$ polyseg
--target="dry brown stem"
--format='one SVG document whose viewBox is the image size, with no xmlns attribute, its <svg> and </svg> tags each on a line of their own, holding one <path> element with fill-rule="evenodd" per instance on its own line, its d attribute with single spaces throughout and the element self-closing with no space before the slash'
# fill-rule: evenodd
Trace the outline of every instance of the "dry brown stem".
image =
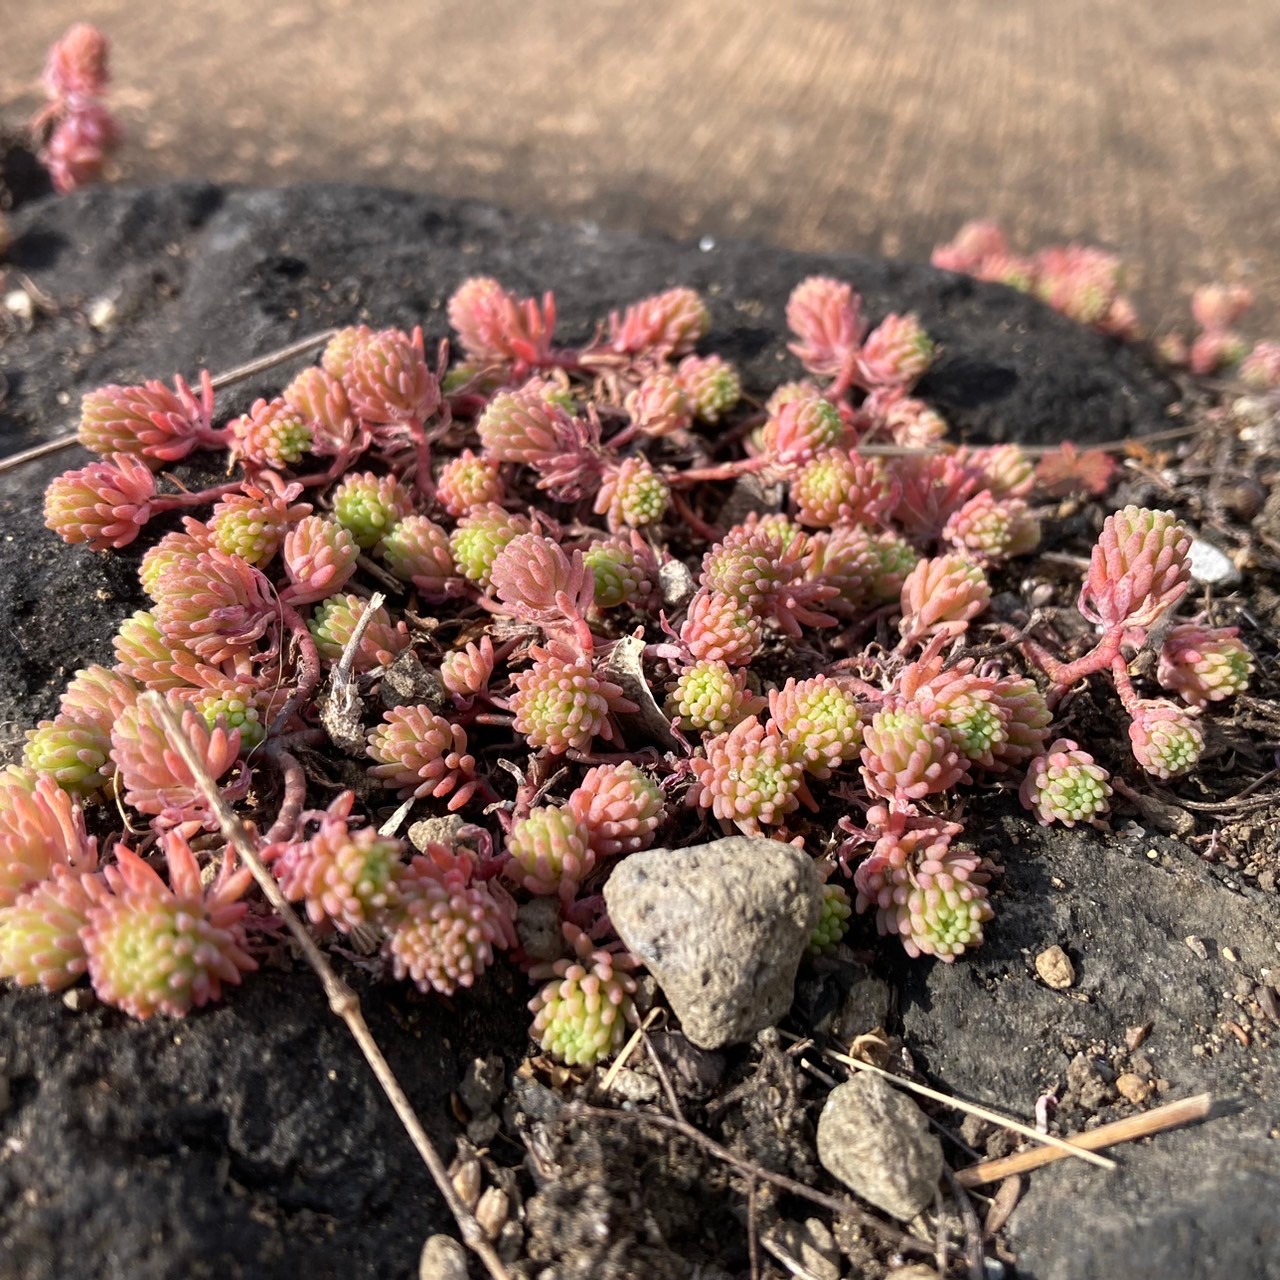
<svg viewBox="0 0 1280 1280">
<path fill-rule="evenodd" d="M 439 1155 L 365 1021 L 355 992 L 338 976 L 284 896 L 276 880 L 257 855 L 254 839 L 220 794 L 215 783 L 181 727 L 180 722 L 160 694 L 152 692 L 141 695 L 165 729 L 214 814 L 228 844 L 251 871 L 274 910 L 281 916 L 322 985 L 332 1012 L 344 1021 L 393 1107 L 458 1224 L 463 1241 L 480 1258 L 492 1280 L 509 1280 L 508 1272 L 476 1219 L 460 1198 Z"/>
</svg>

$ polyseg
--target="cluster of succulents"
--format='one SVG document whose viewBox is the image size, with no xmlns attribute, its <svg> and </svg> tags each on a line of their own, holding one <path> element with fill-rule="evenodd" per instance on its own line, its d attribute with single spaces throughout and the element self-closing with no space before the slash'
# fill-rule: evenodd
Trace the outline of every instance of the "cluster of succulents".
<svg viewBox="0 0 1280 1280">
<path fill-rule="evenodd" d="M 472 984 L 504 949 L 539 982 L 533 1035 L 552 1056 L 586 1065 L 616 1049 L 634 1015 L 635 963 L 612 938 L 599 891 L 615 860 L 660 842 L 679 846 L 733 830 L 803 845 L 823 865 L 824 907 L 811 949 L 831 950 L 857 909 L 914 953 L 951 960 L 983 939 L 992 868 L 961 842 L 965 788 L 1016 788 L 1038 822 L 1101 821 L 1111 792 L 1107 774 L 1076 742 L 1053 735 L 1053 706 L 1080 679 L 1106 673 L 1130 718 L 1135 762 L 1161 779 L 1195 765 L 1206 709 L 1246 686 L 1253 661 L 1235 632 L 1191 620 L 1165 627 L 1187 586 L 1188 533 L 1171 513 L 1129 507 L 1107 518 L 1079 602 L 1098 644 L 1072 660 L 1017 632 L 991 658 L 965 651 L 992 609 L 994 575 L 1040 542 L 1038 471 L 1019 446 L 951 447 L 940 415 L 914 392 L 936 350 L 916 316 L 888 315 L 873 327 L 849 283 L 814 277 L 798 284 L 786 312 L 803 375 L 749 407 L 739 369 L 705 348 L 711 314 L 695 291 L 677 287 L 613 313 L 584 346 L 557 347 L 555 298 L 518 299 L 491 278 L 466 280 L 448 302 L 458 359 L 429 365 L 423 332 L 347 327 L 276 396 L 220 422 L 210 380 L 103 387 L 85 396 L 79 441 L 98 456 L 49 485 L 46 523 L 64 539 L 105 554 L 135 542 L 158 516 L 180 512 L 141 557 L 140 582 L 151 604 L 120 622 L 113 667 L 89 666 L 70 681 L 57 715 L 29 730 L 23 763 L 0 775 L 0 975 L 56 989 L 87 973 L 102 999 L 140 1017 L 195 1008 L 248 971 L 265 907 L 218 844 L 218 821 L 143 693 L 163 694 L 223 796 L 250 818 L 281 887 L 321 935 L 353 935 L 396 976 L 445 995 Z M 363 784 L 322 806 L 302 759 L 326 745 L 364 768 Z M 198 449 L 230 454 L 232 478 L 203 493 L 178 489 L 162 470 Z M 527 954 L 516 923 L 535 898 L 551 904 L 564 927 L 561 955 Z M 1160 623 L 1159 681 L 1177 700 L 1139 695 L 1128 665 Z M 149 843 L 101 857 L 84 818 L 106 834 L 122 812 Z M 398 833 L 411 816 L 436 820 L 416 849 Z M 1069 268 L 1108 281 L 1101 263 Z"/>
<path fill-rule="evenodd" d="M 48 100 L 31 122 L 31 131 L 38 144 L 40 161 L 47 169 L 56 192 L 66 193 L 99 180 L 109 154 L 120 144 L 121 128 L 103 101 L 109 81 L 109 42 L 99 29 L 88 23 L 75 23 L 51 47 L 41 83 Z"/>
<path fill-rule="evenodd" d="M 1124 272 L 1120 258 L 1099 248 L 1075 243 L 1049 246 L 1030 256 L 1012 252 L 1003 229 L 991 220 L 978 220 L 965 223 L 951 241 L 935 246 L 930 260 L 936 266 L 1031 293 L 1072 319 L 1123 341 L 1137 337 L 1140 326 L 1133 302 L 1121 291 Z M 1191 339 L 1177 330 L 1163 334 L 1155 346 L 1166 363 L 1204 377 L 1233 368 L 1240 380 L 1257 392 L 1280 387 L 1280 342 L 1262 339 L 1251 348 L 1235 327 L 1254 302 L 1253 292 L 1247 285 L 1216 282 L 1196 288 L 1189 303 L 1195 332 Z"/>
<path fill-rule="evenodd" d="M 1139 326 L 1131 300 L 1121 292 L 1123 271 L 1120 259 L 1098 248 L 1081 244 L 1051 245 L 1031 256 L 1012 252 L 1003 229 L 995 222 L 985 220 L 966 223 L 950 242 L 936 246 L 930 259 L 936 266 L 1033 293 L 1043 301 L 1078 322 L 1120 338 L 1134 337 Z"/>
</svg>

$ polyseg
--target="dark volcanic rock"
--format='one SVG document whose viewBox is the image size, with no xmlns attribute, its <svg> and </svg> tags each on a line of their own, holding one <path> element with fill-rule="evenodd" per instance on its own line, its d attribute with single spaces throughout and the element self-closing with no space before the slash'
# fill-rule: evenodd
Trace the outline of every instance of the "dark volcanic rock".
<svg viewBox="0 0 1280 1280">
<path fill-rule="evenodd" d="M 307 972 L 258 974 L 225 1003 L 180 1022 L 161 1018 L 142 1025 L 102 1006 L 78 1014 L 40 991 L 9 991 L 0 997 L 0 1073 L 10 1081 L 11 1105 L 0 1116 L 0 1275 L 7 1280 L 185 1280 L 189 1277 L 254 1278 L 303 1273 L 318 1280 L 411 1276 L 425 1237 L 453 1223 L 346 1029 L 330 1014 L 318 985 Z M 365 1014 L 429 1131 L 446 1151 L 453 1144 L 447 1096 L 460 1082 L 471 1043 L 517 1054 L 525 1042 L 525 980 L 502 968 L 452 1013 L 401 985 L 363 990 Z"/>
<path fill-rule="evenodd" d="M 444 336 L 443 302 L 464 276 L 490 272 L 522 293 L 556 289 L 565 340 L 584 340 L 609 309 L 677 282 L 704 289 L 713 310 L 712 345 L 737 359 L 758 390 L 797 372 L 783 345 L 783 305 L 792 286 L 808 273 L 837 273 L 863 290 L 871 316 L 914 309 L 945 352 L 921 389 L 972 439 L 1092 440 L 1159 428 L 1170 389 L 1131 352 L 1077 327 L 1020 294 L 907 264 L 793 254 L 728 243 L 711 250 L 527 221 L 482 206 L 346 187 L 241 192 L 186 184 L 147 191 L 101 189 L 25 206 L 13 216 L 10 261 L 50 302 L 31 330 L 0 337 L 0 454 L 52 437 L 72 427 L 80 394 L 98 384 L 225 368 L 310 332 L 340 323 L 424 324 L 432 339 Z M 0 1276 L 39 1280 L 307 1276 L 394 1279 L 412 1274 L 423 1237 L 448 1225 L 407 1140 L 307 973 L 259 975 L 221 1006 L 179 1023 L 137 1024 L 107 1009 L 77 1014 L 39 993 L 0 993 L 0 1073 L 9 1078 L 13 1102 L 0 1116 Z M 1066 863 L 1091 928 L 1122 938 L 1128 910 L 1146 929 L 1103 970 L 1079 930 L 1057 937 L 1058 912 L 1040 869 L 1010 871 L 1020 896 L 1043 895 L 1041 915 L 1010 912 L 972 964 L 913 967 L 906 1030 L 933 1069 L 958 1086 L 1029 1109 L 1037 1090 L 1065 1066 L 1030 1029 L 1029 1017 L 1055 1019 L 1114 1040 L 1123 1022 L 1159 1012 L 1153 956 L 1188 931 L 1172 911 L 1148 917 L 1125 876 L 1160 873 L 1093 850 Z M 1276 1183 L 1275 1164 L 1251 1119 L 1126 1153 L 1126 1181 L 1061 1166 L 1040 1176 L 1014 1223 L 1027 1266 L 1042 1279 L 1145 1273 L 1129 1265 L 1125 1222 L 1141 1221 L 1150 1259 L 1174 1240 L 1222 1242 L 1219 1257 L 1239 1274 L 1261 1274 Z M 110 661 L 110 637 L 120 619 L 139 604 L 131 555 L 102 556 L 62 545 L 42 527 L 41 494 L 49 476 L 84 457 L 75 450 L 0 478 L 0 717 L 15 752 L 21 725 L 52 712 L 69 673 L 89 661 Z M 474 1056 L 519 1050 L 527 1024 L 525 983 L 502 972 L 451 1010 L 401 989 L 368 992 L 372 1019 L 430 1130 L 446 1138 L 449 1092 Z M 1060 940 L 1083 949 L 1082 990 L 1101 972 L 1109 975 L 1096 1003 L 1080 1007 L 1034 983 L 1018 951 Z M 1175 1026 L 1195 1018 L 1226 975 L 1193 978 L 1199 1006 L 1173 990 Z M 1211 1072 L 1171 1053 L 1166 1074 L 1181 1093 Z M 280 369 L 220 400 L 223 413 L 285 379 Z M 1243 1056 L 1240 1089 L 1271 1077 Z M 1168 1195 L 1156 1195 L 1158 1171 L 1177 1176 Z"/>
<path fill-rule="evenodd" d="M 1109 1173 L 1070 1159 L 1037 1171 L 1009 1226 L 1022 1268 L 1037 1280 L 1212 1280 L 1225 1276 L 1280 1278 L 1280 1223 L 1274 1211 L 1280 1187 L 1280 1151 L 1272 1134 L 1280 1092 L 1277 1028 L 1251 1007 L 1254 984 L 1277 978 L 1280 910 L 1274 897 L 1224 881 L 1180 845 L 1160 837 L 1101 837 L 1092 831 L 1032 830 L 1021 817 L 988 831 L 988 852 L 1007 868 L 985 945 L 955 965 L 912 965 L 898 995 L 906 1039 L 921 1065 L 952 1092 L 1005 1109 L 1029 1121 L 1040 1093 L 1057 1090 L 1064 1129 L 1081 1128 L 1102 1107 L 1108 1120 L 1132 1113 L 1114 1086 L 1125 1071 L 1168 1083 L 1149 1106 L 1208 1091 L 1220 1104 L 1213 1120 L 1109 1152 L 1123 1167 Z M 1080 977 L 1071 991 L 1053 991 L 1036 978 L 1034 955 L 1055 942 L 1069 951 Z M 1127 1030 L 1150 1023 L 1152 1031 L 1138 1050 L 1126 1049 Z M 1254 1026 L 1251 1046 L 1242 1045 L 1226 1023 Z M 1204 959 L 1183 940 L 1191 935 L 1205 942 Z"/>
</svg>

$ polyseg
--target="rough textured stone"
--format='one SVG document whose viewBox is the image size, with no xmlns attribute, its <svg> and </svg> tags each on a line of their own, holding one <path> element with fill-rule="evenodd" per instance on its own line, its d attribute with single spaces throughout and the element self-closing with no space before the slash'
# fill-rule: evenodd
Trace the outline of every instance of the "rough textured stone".
<svg viewBox="0 0 1280 1280">
<path fill-rule="evenodd" d="M 604 890 L 612 924 L 629 949 L 644 961 L 672 1005 L 689 1040 L 708 1050 L 743 1041 L 779 1020 L 791 1005 L 796 971 L 819 914 L 820 887 L 812 859 L 802 851 L 776 841 L 738 836 L 683 850 L 658 849 L 631 855 L 615 868 Z"/>
<path fill-rule="evenodd" d="M 1055 990 L 1065 990 L 1072 986 L 1076 977 L 1074 967 L 1069 957 L 1060 945 L 1055 944 L 1036 955 L 1035 966 L 1037 974 L 1046 985 Z"/>
<path fill-rule="evenodd" d="M 910 1220 L 931 1203 L 943 1166 L 942 1146 L 917 1105 L 883 1079 L 864 1072 L 831 1091 L 819 1118 L 817 1130 L 817 1153 L 825 1168 L 863 1199 L 901 1220 Z"/>
<path fill-rule="evenodd" d="M 466 1248 L 452 1237 L 438 1234 L 428 1238 L 423 1247 L 419 1267 L 419 1280 L 467 1280 L 468 1272 Z"/>
</svg>

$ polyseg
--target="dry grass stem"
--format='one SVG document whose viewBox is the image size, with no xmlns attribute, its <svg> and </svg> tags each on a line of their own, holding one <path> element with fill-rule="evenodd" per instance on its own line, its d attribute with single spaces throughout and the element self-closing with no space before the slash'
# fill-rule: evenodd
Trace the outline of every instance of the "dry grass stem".
<svg viewBox="0 0 1280 1280">
<path fill-rule="evenodd" d="M 1205 1093 L 1165 1105 L 1132 1117 L 1101 1126 L 1097 1129 L 1072 1135 L 1071 1142 L 1076 1148 L 1093 1149 L 1124 1143 L 1206 1118 L 1212 1108 L 1212 1095 Z M 1041 1148 L 986 1162 L 958 1171 L 955 1176 L 960 1186 L 968 1188 L 1004 1179 L 1013 1175 L 1029 1171 L 1062 1158 L 1067 1154 L 1057 1149 Z"/>
<path fill-rule="evenodd" d="M 284 896 L 273 875 L 260 860 L 248 831 L 220 794 L 215 783 L 192 746 L 175 714 L 161 695 L 152 691 L 141 696 L 163 725 L 217 819 L 228 845 L 249 868 L 274 910 L 281 916 L 321 983 L 332 1011 L 345 1022 L 454 1216 L 464 1242 L 480 1258 L 492 1280 L 509 1280 L 508 1272 L 474 1216 L 460 1199 L 442 1160 L 364 1020 L 357 994 L 338 976 Z"/>
</svg>

